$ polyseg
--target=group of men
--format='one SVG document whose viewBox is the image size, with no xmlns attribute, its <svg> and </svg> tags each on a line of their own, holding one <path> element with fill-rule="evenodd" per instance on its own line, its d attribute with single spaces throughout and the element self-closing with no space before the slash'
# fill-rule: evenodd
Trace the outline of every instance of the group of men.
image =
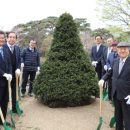
<svg viewBox="0 0 130 130">
<path fill-rule="evenodd" d="M 36 48 L 36 41 L 33 39 L 30 40 L 28 47 L 24 48 L 22 52 L 22 54 L 19 47 L 16 42 L 17 40 L 17 36 L 15 32 L 8 32 L 6 35 L 4 31 L 0 31 L 0 107 L 1 107 L 4 118 L 5 120 L 6 118 L 6 116 L 8 104 L 8 99 L 9 95 L 8 88 L 8 81 L 11 81 L 11 86 L 12 94 L 11 92 L 12 98 L 12 109 L 13 113 L 17 113 L 16 108 L 16 76 L 18 76 L 19 78 L 21 71 L 21 67 L 23 67 L 23 79 L 21 92 L 23 97 L 26 91 L 26 87 L 28 80 L 28 76 L 30 76 L 30 83 L 28 93 L 29 96 L 32 96 L 33 84 L 32 84 L 36 74 L 36 72 L 39 73 L 40 69 L 40 61 L 39 54 Z M 0 125 L 3 125 L 1 118 L 0 119 Z M 7 122 L 7 126 L 8 125 L 11 123 Z"/>
<path fill-rule="evenodd" d="M 118 44 L 112 40 L 114 39 L 112 38 L 108 38 L 107 41 L 108 45 L 107 47 L 102 44 L 102 37 L 99 35 L 95 37 L 95 39 L 96 45 L 92 47 L 91 54 L 92 65 L 95 67 L 95 70 L 98 76 L 99 81 L 98 83 L 100 87 L 103 87 L 105 82 L 108 81 L 108 92 L 109 100 L 114 100 L 115 110 L 116 130 L 130 130 L 130 59 L 129 55 L 130 49 L 130 44 L 126 42 L 119 42 Z"/>
<path fill-rule="evenodd" d="M 125 127 L 125 130 L 129 130 L 130 128 L 130 59 L 129 54 L 130 44 L 126 42 L 121 42 L 117 44 L 117 42 L 114 42 L 112 37 L 108 38 L 107 41 L 108 46 L 106 48 L 106 46 L 102 44 L 102 38 L 99 34 L 95 37 L 95 41 L 96 45 L 92 47 L 91 54 L 92 66 L 94 66 L 99 80 L 99 86 L 103 87 L 105 81 L 108 81 L 108 90 L 109 100 L 113 100 L 115 105 L 116 130 L 123 130 Z M 28 77 L 30 77 L 30 83 L 28 93 L 29 96 L 32 96 L 33 84 L 34 78 L 35 80 L 36 73 L 39 73 L 40 69 L 40 59 L 39 54 L 36 48 L 36 42 L 33 38 L 29 42 L 29 46 L 23 49 L 21 54 L 20 49 L 16 43 L 17 39 L 17 36 L 15 32 L 8 32 L 6 36 L 3 31 L 0 31 L 0 106 L 5 119 L 6 119 L 6 116 L 8 104 L 8 81 L 11 81 L 12 97 L 12 110 L 15 114 L 16 112 L 16 75 L 20 77 L 21 69 L 22 67 L 23 69 L 23 79 L 21 93 L 23 98 L 24 97 L 26 92 L 26 86 L 28 81 Z M 0 125 L 3 124 L 1 118 L 0 119 Z"/>
</svg>

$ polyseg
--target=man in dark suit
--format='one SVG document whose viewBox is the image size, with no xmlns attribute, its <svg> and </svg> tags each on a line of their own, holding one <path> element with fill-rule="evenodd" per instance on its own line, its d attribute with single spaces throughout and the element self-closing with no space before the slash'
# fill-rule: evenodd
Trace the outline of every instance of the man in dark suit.
<svg viewBox="0 0 130 130">
<path fill-rule="evenodd" d="M 104 74 L 105 74 L 108 68 L 107 67 L 107 62 L 109 55 L 112 51 L 112 45 L 114 42 L 112 37 L 109 37 L 107 40 L 107 48 L 106 46 L 103 50 L 103 61 L 102 59 L 103 71 L 102 69 L 103 73 Z M 111 95 L 111 81 L 109 78 L 107 82 L 108 82 L 108 99 L 111 101 L 112 100 Z"/>
<path fill-rule="evenodd" d="M 107 40 L 107 48 L 106 46 L 103 50 L 103 62 L 102 60 L 103 68 L 106 72 L 107 70 L 107 66 L 106 65 L 109 54 L 112 52 L 112 46 L 113 42 L 114 42 L 112 37 L 109 37 Z"/>
<path fill-rule="evenodd" d="M 98 36 L 95 36 L 95 39 L 96 45 L 93 46 L 91 50 L 91 58 L 92 64 L 95 68 L 96 73 L 97 71 L 98 79 L 100 80 L 102 76 L 102 58 L 103 48 L 105 48 L 104 44 L 103 46 L 102 43 L 102 37 L 100 35 L 96 35 Z"/>
<path fill-rule="evenodd" d="M 120 42 L 117 47 L 118 47 L 117 50 L 119 57 L 120 58 L 115 59 L 112 66 L 112 69 L 107 72 L 99 82 L 99 85 L 102 86 L 103 86 L 105 80 L 106 80 L 111 77 L 112 77 L 112 96 L 114 101 L 115 107 L 116 126 L 116 130 L 124 130 L 125 127 L 125 130 L 130 130 L 130 59 L 129 54 L 130 44 L 129 44 L 125 42 Z"/>
<path fill-rule="evenodd" d="M 0 106 L 2 110 L 5 121 L 6 119 L 7 108 L 8 100 L 8 80 L 12 81 L 10 80 L 12 80 L 12 74 L 11 76 L 12 70 L 11 65 L 10 56 L 7 49 L 3 48 L 3 45 L 5 41 L 5 33 L 2 31 L 0 31 Z M 0 125 L 2 124 L 1 117 L 0 119 Z"/>
<path fill-rule="evenodd" d="M 113 42 L 112 47 L 112 51 L 109 55 L 107 59 L 107 64 L 106 62 L 107 68 L 107 70 L 111 68 L 114 60 L 115 59 L 118 57 L 117 50 L 117 48 L 118 42 Z"/>
<path fill-rule="evenodd" d="M 2 46 L 7 49 L 10 55 L 11 62 L 12 68 L 12 76 L 13 76 L 11 84 L 12 94 L 12 110 L 15 114 L 16 112 L 16 78 L 15 74 L 17 74 L 19 77 L 20 73 L 20 67 L 21 63 L 20 54 L 20 48 L 16 45 L 17 35 L 13 32 L 8 32 L 7 35 L 7 43 L 6 43 Z"/>
</svg>

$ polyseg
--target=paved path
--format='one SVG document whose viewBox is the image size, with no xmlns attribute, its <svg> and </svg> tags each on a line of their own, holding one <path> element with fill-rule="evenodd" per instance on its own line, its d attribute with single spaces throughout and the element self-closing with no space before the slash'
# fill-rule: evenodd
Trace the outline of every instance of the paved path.
<svg viewBox="0 0 130 130">
<path fill-rule="evenodd" d="M 24 114 L 19 119 L 17 115 L 15 115 L 16 122 L 16 129 L 10 129 L 13 130 L 96 130 L 97 124 L 98 126 L 99 114 L 99 101 L 98 99 L 93 103 L 91 105 L 78 107 L 58 108 L 49 108 L 40 103 L 35 99 L 33 97 L 31 98 L 27 96 L 28 97 L 23 98 L 20 104 L 20 107 L 24 110 Z M 108 101 L 103 104 L 103 118 L 104 122 L 103 122 L 101 130 L 115 130 L 109 128 L 109 121 L 111 117 L 113 112 L 113 109 Z"/>
</svg>

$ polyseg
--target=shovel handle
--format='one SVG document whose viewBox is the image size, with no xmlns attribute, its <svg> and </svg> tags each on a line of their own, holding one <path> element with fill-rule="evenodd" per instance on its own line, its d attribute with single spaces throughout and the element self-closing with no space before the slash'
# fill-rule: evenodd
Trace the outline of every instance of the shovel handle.
<svg viewBox="0 0 130 130">
<path fill-rule="evenodd" d="M 11 111 L 12 109 L 12 102 L 11 89 L 11 82 L 12 81 L 8 80 L 8 85 L 9 97 L 9 105 Z"/>
<path fill-rule="evenodd" d="M 21 88 L 22 81 L 23 71 L 23 67 L 21 67 L 21 71 L 20 76 L 19 85 Z"/>
<path fill-rule="evenodd" d="M 16 77 L 16 101 L 18 101 L 18 83 L 19 75 L 18 77 L 17 73 L 15 73 Z"/>
<path fill-rule="evenodd" d="M 0 114 L 3 125 L 5 121 L 2 111 L 0 106 Z"/>
<path fill-rule="evenodd" d="M 99 108 L 100 112 L 100 118 L 102 115 L 102 94 L 103 86 L 100 85 L 99 88 L 100 86 L 100 104 Z"/>
<path fill-rule="evenodd" d="M 104 84 L 106 89 L 108 89 L 108 82 L 106 80 Z"/>
</svg>

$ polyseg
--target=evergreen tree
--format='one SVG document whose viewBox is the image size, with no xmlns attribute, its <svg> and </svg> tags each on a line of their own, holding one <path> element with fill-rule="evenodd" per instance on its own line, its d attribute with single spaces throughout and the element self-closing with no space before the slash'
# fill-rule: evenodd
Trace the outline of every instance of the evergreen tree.
<svg viewBox="0 0 130 130">
<path fill-rule="evenodd" d="M 98 81 L 95 75 L 95 71 L 91 65 L 89 56 L 84 51 L 78 33 L 77 27 L 71 15 L 67 13 L 65 13 L 60 16 L 54 32 L 54 37 L 52 43 L 52 45 L 45 63 L 42 64 L 41 68 L 41 72 L 40 74 L 35 81 L 34 86 L 34 91 L 36 98 L 40 100 L 45 104 L 51 107 L 66 106 L 74 106 L 81 105 L 89 103 L 90 99 L 92 95 L 96 97 L 98 96 L 98 87 L 97 85 Z"/>
</svg>

